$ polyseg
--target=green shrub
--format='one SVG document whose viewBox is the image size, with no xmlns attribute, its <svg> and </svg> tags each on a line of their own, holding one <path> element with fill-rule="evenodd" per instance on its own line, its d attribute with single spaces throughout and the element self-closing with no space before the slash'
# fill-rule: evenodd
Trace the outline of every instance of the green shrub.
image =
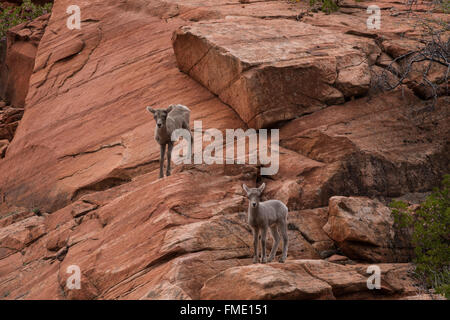
<svg viewBox="0 0 450 320">
<path fill-rule="evenodd" d="M 441 189 L 435 189 L 433 193 L 413 212 L 406 203 L 399 201 L 394 201 L 390 204 L 397 226 L 402 227 L 413 227 L 412 241 L 415 248 L 415 255 L 416 273 L 424 282 L 429 287 L 433 288 L 439 293 L 444 294 L 448 300 L 450 296 L 450 197 L 449 193 L 450 187 L 450 175 L 445 175 L 443 180 Z"/>
<path fill-rule="evenodd" d="M 43 5 L 37 5 L 31 2 L 31 0 L 24 0 L 20 6 L 13 6 L 7 5 L 3 3 L 0 4 L 0 42 L 3 42 L 5 39 L 7 30 L 19 24 L 30 21 L 42 15 L 46 14 L 50 12 L 52 7 L 52 3 L 48 3 Z"/>
<path fill-rule="evenodd" d="M 338 1 L 340 0 L 309 0 L 310 7 L 311 6 L 313 6 L 317 4 L 320 5 L 320 10 L 324 12 L 329 14 L 329 13 L 337 11 L 339 8 Z M 299 2 L 302 0 L 290 0 L 293 2 Z"/>
<path fill-rule="evenodd" d="M 339 7 L 337 3 L 333 0 L 310 0 L 310 5 L 312 6 L 316 4 L 317 3 L 321 4 L 321 11 L 328 13 L 334 12 L 339 10 Z"/>
</svg>

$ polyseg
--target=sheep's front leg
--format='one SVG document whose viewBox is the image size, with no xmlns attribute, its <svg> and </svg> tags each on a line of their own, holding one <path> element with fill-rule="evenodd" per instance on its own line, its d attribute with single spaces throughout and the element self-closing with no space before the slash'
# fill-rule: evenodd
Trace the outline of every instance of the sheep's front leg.
<svg viewBox="0 0 450 320">
<path fill-rule="evenodd" d="M 266 253 L 266 249 L 267 227 L 263 227 L 262 229 L 261 236 L 261 251 L 262 249 L 261 258 L 261 263 L 266 263 L 267 261 Z"/>
<path fill-rule="evenodd" d="M 161 144 L 160 147 L 160 171 L 159 178 L 163 178 L 164 176 L 163 171 L 164 165 L 165 149 L 165 144 Z"/>
<path fill-rule="evenodd" d="M 259 230 L 255 228 L 253 228 L 253 238 L 254 252 L 253 263 L 257 263 L 259 262 L 258 255 L 258 250 L 259 234 Z"/>
<path fill-rule="evenodd" d="M 167 164 L 167 168 L 166 175 L 169 176 L 171 175 L 171 156 L 173 147 L 173 143 L 171 142 L 169 142 L 168 145 Z"/>
<path fill-rule="evenodd" d="M 271 231 L 274 242 L 269 257 L 268 262 L 270 262 L 275 258 L 277 250 L 279 245 L 280 239 L 280 237 L 277 226 L 276 225 L 271 227 Z"/>
</svg>

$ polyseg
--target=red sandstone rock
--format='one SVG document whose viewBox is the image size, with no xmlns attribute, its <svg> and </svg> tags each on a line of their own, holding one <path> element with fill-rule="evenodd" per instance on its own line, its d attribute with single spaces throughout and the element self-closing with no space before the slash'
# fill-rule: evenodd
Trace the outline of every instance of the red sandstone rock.
<svg viewBox="0 0 450 320">
<path fill-rule="evenodd" d="M 308 243 L 309 242 L 319 255 L 325 251 L 334 250 L 334 243 L 323 230 L 323 227 L 326 223 L 328 219 L 328 208 L 320 208 L 314 209 L 289 212 L 289 225 L 290 229 L 298 230 Z"/>
<path fill-rule="evenodd" d="M 238 0 L 223 1 L 165 0 L 115 2 L 89 1 L 82 5 L 82 29 L 71 31 L 66 28 L 66 9 L 70 1 L 56 1 L 52 15 L 38 48 L 26 100 L 25 113 L 4 159 L 0 160 L 0 297 L 7 299 L 143 299 L 256 298 L 330 299 L 337 298 L 400 298 L 417 295 L 409 264 L 382 264 L 382 290 L 376 294 L 365 287 L 367 264 L 341 265 L 320 260 L 321 253 L 333 251 L 345 241 L 333 241 L 322 228 L 330 219 L 327 206 L 329 197 L 335 195 L 398 196 L 408 192 L 429 190 L 448 167 L 448 113 L 442 100 L 431 111 L 407 89 L 404 98 L 398 92 L 350 101 L 338 106 L 327 106 L 333 102 L 343 102 L 342 97 L 364 94 L 369 88 L 364 69 L 384 66 L 378 55 L 390 45 L 372 47 L 375 34 L 395 43 L 400 32 L 412 33 L 402 17 L 384 19 L 383 33 L 365 31 L 366 10 L 355 9 L 354 13 L 305 16 L 299 24 L 307 30 L 322 32 L 319 43 L 328 37 L 345 41 L 343 48 L 334 48 L 340 59 L 321 55 L 325 50 L 312 50 L 311 66 L 305 68 L 324 90 L 319 96 L 326 100 L 299 108 L 324 109 L 291 121 L 281 127 L 280 170 L 274 177 L 259 177 L 257 165 L 190 165 L 176 166 L 171 177 L 157 180 L 159 149 L 153 140 L 153 121 L 143 108 L 151 103 L 163 108 L 172 103 L 183 103 L 192 110 L 191 120 L 203 120 L 203 128 L 247 128 L 239 115 L 255 111 L 242 109 L 238 114 L 209 91 L 178 70 L 171 42 L 172 32 L 195 21 L 218 25 L 234 20 L 226 16 L 242 15 L 251 31 L 258 25 L 291 26 L 298 13 L 296 4 L 279 1 L 252 1 L 243 8 Z M 242 183 L 255 184 L 262 179 L 268 183 L 264 197 L 282 199 L 289 207 L 289 257 L 285 264 L 251 265 L 251 235 L 245 219 L 247 203 L 241 188 Z M 81 291 L 66 288 L 67 267 L 77 264 L 81 270 Z M 279 110 L 261 119 L 290 119 L 297 113 L 280 105 Z M 373 213 L 372 221 L 380 232 L 391 232 L 390 228 L 374 222 L 388 220 L 382 210 Z M 372 235 L 366 226 L 349 219 L 349 225 L 356 225 L 355 235 L 368 238 Z M 365 258 L 368 251 L 366 247 L 348 246 L 356 256 Z M 36 207 L 50 214 L 37 217 L 28 208 Z M 271 67 L 261 67 L 265 75 L 276 77 Z M 219 81 L 236 70 L 224 68 Z M 366 57 L 367 61 L 357 67 L 354 58 Z M 301 30 L 287 30 L 287 37 L 296 32 L 308 38 Z M 381 235 L 373 239 L 384 251 Z M 390 48 L 391 58 L 403 48 Z M 243 46 L 232 41 L 234 48 L 241 53 Z M 290 60 L 285 70 L 296 70 Z M 346 71 L 337 76 L 336 65 Z M 247 35 L 260 40 L 260 34 Z M 193 53 L 202 48 L 192 45 Z M 276 68 L 285 67 L 277 60 Z M 270 22 L 265 17 L 280 20 Z"/>
<path fill-rule="evenodd" d="M 8 147 L 9 143 L 9 141 L 5 139 L 4 140 L 0 140 L 0 158 L 3 158 L 5 156 L 7 147 Z"/>
<path fill-rule="evenodd" d="M 406 262 L 411 260 L 412 256 L 412 248 L 410 242 L 410 238 L 408 234 L 402 235 L 399 230 L 394 229 L 394 218 L 390 209 L 386 207 L 380 202 L 366 198 L 346 197 L 335 196 L 330 199 L 328 222 L 323 228 L 330 238 L 334 240 L 345 255 L 352 259 L 366 260 L 372 262 Z"/>
<path fill-rule="evenodd" d="M 333 295 L 329 284 L 312 276 L 300 265 L 293 261 L 283 264 L 256 265 L 240 267 L 230 268 L 207 281 L 201 291 L 201 299 L 251 300 L 262 299 L 333 299 Z"/>
<path fill-rule="evenodd" d="M 295 21 L 264 20 L 244 18 L 229 19 L 202 23 L 192 26 L 183 27 L 175 33 L 173 39 L 174 49 L 180 69 L 197 80 L 231 106 L 250 127 L 259 128 L 266 127 L 283 120 L 289 120 L 301 115 L 319 110 L 327 105 L 344 102 L 344 97 L 362 95 L 367 92 L 370 82 L 370 74 L 368 70 L 367 55 L 373 53 L 377 54 L 381 51 L 371 40 L 338 34 Z M 245 42 L 245 46 L 240 45 Z"/>
<path fill-rule="evenodd" d="M 43 224 L 43 219 L 39 217 L 31 217 L 2 228 L 0 231 L 0 257 L 3 259 L 16 252 L 20 251 L 34 241 L 39 238 L 46 233 L 45 228 Z"/>
<path fill-rule="evenodd" d="M 34 66 L 35 59 L 39 42 L 44 33 L 50 15 L 47 14 L 31 22 L 24 23 L 16 26 L 8 30 L 7 37 L 7 53 L 4 64 L 1 69 L 1 79 L 0 96 L 4 98 L 16 107 L 24 107 L 29 86 L 29 82 Z"/>
<path fill-rule="evenodd" d="M 351 101 L 341 106 L 333 106 L 292 121 L 281 129 L 281 145 L 316 161 L 319 165 L 303 173 L 296 179 L 301 196 L 290 200 L 298 203 L 300 209 L 327 205 L 330 195 L 359 195 L 395 197 L 410 192 L 422 192 L 430 189 L 439 182 L 448 165 L 448 147 L 447 139 L 449 132 L 447 124 L 450 115 L 445 96 L 439 100 L 434 108 L 430 108 L 407 90 L 403 94 L 399 91 Z M 428 114 L 427 119 L 421 114 Z"/>
<path fill-rule="evenodd" d="M 326 259 L 329 262 L 336 263 L 345 262 L 349 260 L 348 257 L 342 256 L 340 255 L 336 255 L 336 254 Z"/>
</svg>

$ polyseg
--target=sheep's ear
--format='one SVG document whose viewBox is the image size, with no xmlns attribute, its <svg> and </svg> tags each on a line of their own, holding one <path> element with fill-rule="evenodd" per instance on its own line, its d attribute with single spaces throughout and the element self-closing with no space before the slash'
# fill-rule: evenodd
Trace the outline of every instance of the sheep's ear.
<svg viewBox="0 0 450 320">
<path fill-rule="evenodd" d="M 148 112 L 153 113 L 151 114 L 155 114 L 155 110 L 149 106 L 146 107 L 146 108 Z"/>
<path fill-rule="evenodd" d="M 242 186 L 244 190 L 248 195 L 249 191 L 249 190 L 247 186 L 245 185 L 247 184 L 243 184 Z"/>
<path fill-rule="evenodd" d="M 172 105 L 171 105 L 166 109 L 167 113 L 171 112 L 174 106 Z"/>
<path fill-rule="evenodd" d="M 265 183 L 263 183 L 258 189 L 261 194 L 265 188 Z"/>
</svg>

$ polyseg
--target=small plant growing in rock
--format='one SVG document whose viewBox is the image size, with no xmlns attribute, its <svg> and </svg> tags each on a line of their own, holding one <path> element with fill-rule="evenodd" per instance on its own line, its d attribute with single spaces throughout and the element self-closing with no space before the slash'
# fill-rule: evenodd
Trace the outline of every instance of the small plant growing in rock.
<svg viewBox="0 0 450 320">
<path fill-rule="evenodd" d="M 446 19 L 439 16 L 434 15 L 434 11 L 448 13 L 450 6 L 448 0 L 437 0 L 426 3 L 426 15 L 414 13 L 413 7 L 418 4 L 417 0 L 413 0 L 406 5 L 407 12 L 418 39 L 417 40 L 423 45 L 394 58 L 388 67 L 384 69 L 381 75 L 377 76 L 374 82 L 375 86 L 384 91 L 393 90 L 402 85 L 412 86 L 413 91 L 421 98 L 425 100 L 433 99 L 432 108 L 440 95 L 449 97 L 450 91 L 450 86 L 448 85 L 450 72 L 450 39 L 448 35 L 450 30 L 450 25 Z M 388 80 L 391 74 L 395 75 L 395 80 L 391 82 Z M 393 64 L 401 64 L 400 70 L 396 70 Z"/>
<path fill-rule="evenodd" d="M 412 241 L 415 248 L 415 255 L 416 273 L 424 282 L 428 287 L 432 287 L 438 293 L 445 295 L 447 299 L 450 297 L 450 192 L 450 175 L 445 175 L 443 180 L 441 189 L 435 189 L 433 193 L 413 212 L 404 201 L 394 201 L 390 204 L 397 226 L 402 227 L 413 227 Z"/>
<path fill-rule="evenodd" d="M 339 0 L 309 0 L 309 4 L 315 11 L 320 10 L 328 14 L 339 10 Z M 300 0 L 290 0 L 293 2 L 300 2 Z"/>
<path fill-rule="evenodd" d="M 13 6 L 3 3 L 0 4 L 0 43 L 5 42 L 7 30 L 17 25 L 22 23 L 31 21 L 40 16 L 51 12 L 52 3 L 47 3 L 43 5 L 38 5 L 31 2 L 31 0 L 24 0 L 20 6 Z"/>
<path fill-rule="evenodd" d="M 339 10 L 339 1 L 337 0 L 310 0 L 310 6 L 318 5 L 320 8 L 320 10 L 328 14 Z"/>
</svg>

